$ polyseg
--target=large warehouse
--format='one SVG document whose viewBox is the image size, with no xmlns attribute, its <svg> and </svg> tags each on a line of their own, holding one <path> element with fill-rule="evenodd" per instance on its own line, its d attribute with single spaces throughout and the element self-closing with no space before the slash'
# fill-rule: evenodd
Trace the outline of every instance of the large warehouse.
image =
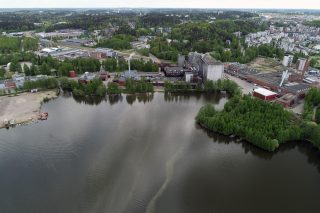
<svg viewBox="0 0 320 213">
<path fill-rule="evenodd" d="M 278 94 L 269 90 L 268 90 L 264 88 L 259 88 L 261 87 L 254 89 L 253 92 L 253 96 L 254 96 L 260 99 L 269 101 L 274 100 L 277 98 Z"/>
<path fill-rule="evenodd" d="M 188 62 L 193 65 L 193 66 L 198 68 L 200 74 L 205 80 L 209 80 L 216 81 L 223 78 L 224 72 L 224 66 L 221 62 L 216 60 L 208 54 L 203 54 L 195 52 L 190 52 L 188 56 Z"/>
<path fill-rule="evenodd" d="M 220 62 L 211 57 L 210 55 L 206 54 L 205 54 L 202 59 L 204 63 L 203 64 L 203 75 L 206 80 L 209 80 L 216 81 L 223 78 L 224 70 L 224 65 Z"/>
</svg>

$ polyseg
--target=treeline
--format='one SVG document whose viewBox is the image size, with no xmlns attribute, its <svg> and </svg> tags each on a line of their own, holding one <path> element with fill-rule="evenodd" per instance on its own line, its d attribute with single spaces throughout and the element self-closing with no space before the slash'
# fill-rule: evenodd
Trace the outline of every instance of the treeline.
<svg viewBox="0 0 320 213">
<path fill-rule="evenodd" d="M 60 75 L 63 76 L 67 76 L 70 70 L 75 70 L 77 74 L 81 74 L 87 72 L 98 72 L 100 69 L 101 65 L 99 60 L 91 58 L 78 58 L 74 59 L 65 59 L 62 63 L 61 61 L 57 69 Z"/>
<path fill-rule="evenodd" d="M 188 82 L 183 81 L 179 81 L 174 83 L 170 81 L 165 81 L 164 86 L 165 92 L 186 92 L 191 91 L 193 90 L 191 84 Z M 199 87 L 197 87 L 196 91 L 200 91 L 202 89 Z"/>
<path fill-rule="evenodd" d="M 10 71 L 15 72 L 20 72 L 24 71 L 27 76 L 44 75 L 50 75 L 67 76 L 69 75 L 69 71 L 74 70 L 78 74 L 82 74 L 85 72 L 99 72 L 101 65 L 105 68 L 104 69 L 110 72 L 119 72 L 124 71 L 128 69 L 128 62 L 122 58 L 117 59 L 113 58 L 108 58 L 102 62 L 102 65 L 99 60 L 91 58 L 87 58 L 65 59 L 64 61 L 60 61 L 50 56 L 46 57 L 37 57 L 32 53 L 23 52 L 11 54 L 0 55 L 0 64 L 6 65 L 10 62 Z M 133 59 L 135 60 L 131 60 L 131 69 L 146 72 L 157 72 L 159 69 L 158 65 L 150 61 L 137 60 Z M 19 62 L 23 61 L 31 61 L 31 66 L 24 65 L 22 68 Z"/>
<path fill-rule="evenodd" d="M 116 72 L 123 71 L 128 69 L 128 62 L 123 59 L 118 59 L 118 63 L 116 58 L 108 58 L 102 62 L 102 64 L 105 70 L 111 72 Z M 134 59 L 135 60 L 131 60 L 130 65 L 131 63 L 131 69 L 134 70 L 146 72 L 155 72 L 159 70 L 159 68 L 157 64 L 155 64 L 151 61 L 150 60 L 146 62 L 141 59 L 142 60 L 138 60 Z"/>
<path fill-rule="evenodd" d="M 216 81 L 205 81 L 203 86 L 203 90 L 206 92 L 217 92 L 226 91 L 229 95 L 233 96 L 240 95 L 241 93 L 239 86 L 233 81 L 226 79 L 222 80 L 220 79 Z"/>
<path fill-rule="evenodd" d="M 320 89 L 316 88 L 311 88 L 308 92 L 305 97 L 304 109 L 303 118 L 306 120 L 312 121 L 316 121 L 319 125 L 320 123 Z"/>
<path fill-rule="evenodd" d="M 0 65 L 6 65 L 11 62 L 14 61 L 20 61 L 18 62 L 27 61 L 36 61 L 36 55 L 30 52 L 17 52 L 19 53 L 4 54 L 0 54 Z"/>
<path fill-rule="evenodd" d="M 27 51 L 34 51 L 38 49 L 38 40 L 33 38 L 26 38 L 28 37 L 22 38 L 10 37 L 4 36 L 0 36 L 0 53 L 5 54 L 16 52 L 18 52 L 22 50 Z"/>
<path fill-rule="evenodd" d="M 81 74 L 85 72 L 96 72 L 100 70 L 101 65 L 99 60 L 91 58 L 87 58 L 65 59 L 64 61 L 60 61 L 49 56 L 40 58 L 32 57 L 31 61 L 32 63 L 31 67 L 26 66 L 22 67 L 18 64 L 18 60 L 15 58 L 12 59 L 10 67 L 11 71 L 19 72 L 23 69 L 27 77 L 28 76 L 33 76 L 42 74 L 43 75 L 50 75 L 67 76 L 69 75 L 69 71 L 74 70 L 77 74 Z"/>
<path fill-rule="evenodd" d="M 127 61 L 122 58 L 119 58 L 118 60 L 114 58 L 106 58 L 102 63 L 102 65 L 106 71 L 113 72 L 120 72 L 128 69 L 128 65 Z"/>
<path fill-rule="evenodd" d="M 11 12 L 7 12 L 5 13 L 0 13 L 0 21 L 1 19 L 0 26 L 0 31 L 10 32 L 25 31 L 30 30 L 34 30 L 35 28 L 34 23 L 40 21 L 38 20 L 35 14 L 30 15 L 27 13 L 23 13 L 19 12 L 15 13 Z"/>
<path fill-rule="evenodd" d="M 305 25 L 317 27 L 320 27 L 320 20 L 315 20 L 307 22 L 306 21 Z"/>
<path fill-rule="evenodd" d="M 125 83 L 125 88 L 124 92 L 127 93 L 133 94 L 136 93 L 145 93 L 154 92 L 154 89 L 152 83 L 148 82 L 144 79 L 143 79 L 136 81 L 132 79 L 127 79 Z"/>
<path fill-rule="evenodd" d="M 55 78 L 50 78 L 46 79 L 43 79 L 35 81 L 25 81 L 24 86 L 23 84 L 23 89 L 29 91 L 33 89 L 55 89 L 59 87 L 59 83 L 57 79 Z"/>
<path fill-rule="evenodd" d="M 107 93 L 111 95 L 113 94 L 130 93 L 128 94 L 145 93 L 153 93 L 154 91 L 154 89 L 152 83 L 148 82 L 144 79 L 139 80 L 127 79 L 125 83 L 125 88 L 123 89 L 119 87 L 118 83 L 112 82 L 108 83 Z"/>
<path fill-rule="evenodd" d="M 164 87 L 166 92 L 186 92 L 191 91 L 206 92 L 208 93 L 225 91 L 231 96 L 241 95 L 241 92 L 237 84 L 229 79 L 221 80 L 220 79 L 216 81 L 205 81 L 203 85 L 198 84 L 195 88 L 192 88 L 191 84 L 187 82 L 181 81 L 179 81 L 175 83 L 168 81 L 165 82 Z"/>
<path fill-rule="evenodd" d="M 105 86 L 101 80 L 99 79 L 98 78 L 91 81 L 86 84 L 80 83 L 76 81 L 67 79 L 68 78 L 60 78 L 59 80 L 61 88 L 64 90 L 66 90 L 71 91 L 74 96 L 78 97 L 93 96 L 104 97 L 106 94 L 107 90 Z"/>
<path fill-rule="evenodd" d="M 235 96 L 226 103 L 223 111 L 219 112 L 216 111 L 213 106 L 208 105 L 201 108 L 196 118 L 197 122 L 198 122 L 205 127 L 215 132 L 218 132 L 224 135 L 236 135 L 245 139 L 249 142 L 267 151 L 274 151 L 279 145 L 288 141 L 298 140 L 302 138 L 303 132 L 300 126 L 300 122 L 295 118 L 293 114 L 283 109 L 280 105 L 272 104 L 247 96 L 242 97 Z"/>
</svg>

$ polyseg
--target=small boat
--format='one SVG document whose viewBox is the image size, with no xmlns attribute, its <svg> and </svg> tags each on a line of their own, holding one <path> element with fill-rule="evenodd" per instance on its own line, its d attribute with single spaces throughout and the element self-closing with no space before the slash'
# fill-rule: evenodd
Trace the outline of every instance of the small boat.
<svg viewBox="0 0 320 213">
<path fill-rule="evenodd" d="M 10 120 L 9 124 L 10 122 L 10 126 L 15 126 L 16 124 L 16 122 L 13 118 L 12 120 Z"/>
<path fill-rule="evenodd" d="M 46 112 L 42 112 L 44 113 L 40 113 L 38 116 L 38 120 L 47 120 L 48 116 L 48 113 Z"/>
</svg>

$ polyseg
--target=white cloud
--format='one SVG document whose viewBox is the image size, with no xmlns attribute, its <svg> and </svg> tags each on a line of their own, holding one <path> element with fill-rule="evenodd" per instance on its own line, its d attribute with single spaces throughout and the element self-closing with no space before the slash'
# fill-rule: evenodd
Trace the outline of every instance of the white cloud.
<svg viewBox="0 0 320 213">
<path fill-rule="evenodd" d="M 153 8 L 162 7 L 169 8 L 293 8 L 316 9 L 320 9 L 320 0 L 308 0 L 304 1 L 288 0 L 39 0 L 0 0 L 0 4 L 2 8 L 52 8 L 50 7 L 59 8 L 64 8 L 68 7 L 75 8 L 95 8 L 126 7 L 136 7 Z"/>
</svg>

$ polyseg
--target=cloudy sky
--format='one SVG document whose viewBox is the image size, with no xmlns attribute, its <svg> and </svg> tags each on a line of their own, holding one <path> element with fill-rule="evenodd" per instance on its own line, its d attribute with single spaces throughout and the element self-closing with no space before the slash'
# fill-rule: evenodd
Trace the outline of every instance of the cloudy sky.
<svg viewBox="0 0 320 213">
<path fill-rule="evenodd" d="M 3 8 L 63 8 L 71 7 L 72 8 L 100 8 L 123 7 L 132 7 L 155 8 L 159 7 L 166 8 L 292 8 L 315 9 L 320 9 L 320 0 L 252 0 L 0 0 L 0 7 Z"/>
</svg>

